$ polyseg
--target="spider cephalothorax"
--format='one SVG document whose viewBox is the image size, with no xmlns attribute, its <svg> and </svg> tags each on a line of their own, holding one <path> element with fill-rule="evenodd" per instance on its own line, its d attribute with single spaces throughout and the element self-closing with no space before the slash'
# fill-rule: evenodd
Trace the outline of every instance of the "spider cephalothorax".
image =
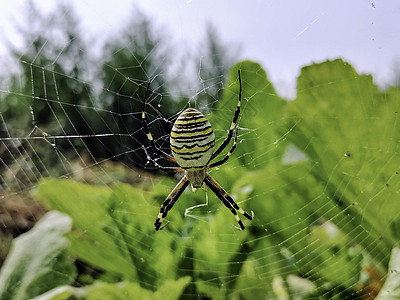
<svg viewBox="0 0 400 300">
<path fill-rule="evenodd" d="M 179 115 L 172 128 L 170 138 L 170 143 L 172 156 L 157 148 L 146 120 L 145 105 L 149 87 L 147 88 L 145 98 L 143 102 L 142 123 L 148 139 L 153 150 L 164 158 L 177 164 L 177 167 L 163 167 L 153 160 L 152 160 L 157 167 L 164 171 L 185 172 L 185 174 L 176 186 L 167 197 L 161 206 L 159 214 L 155 222 L 155 229 L 159 230 L 165 227 L 168 223 L 162 226 L 161 225 L 168 212 L 173 206 L 183 192 L 190 183 L 193 189 L 199 188 L 205 183 L 232 213 L 235 217 L 240 227 L 234 227 L 243 230 L 245 228 L 236 211 L 240 213 L 250 220 L 252 220 L 254 214 L 250 215 L 238 206 L 231 196 L 205 171 L 211 168 L 221 165 L 227 161 L 235 149 L 237 141 L 237 121 L 239 116 L 241 103 L 241 78 L 239 69 L 238 73 L 239 85 L 239 97 L 232 123 L 227 136 L 221 145 L 214 152 L 215 140 L 215 136 L 210 123 L 202 113 L 195 109 L 189 108 L 184 111 Z M 233 137 L 233 143 L 229 151 L 224 158 L 213 163 L 209 163 L 222 152 L 229 144 Z"/>
</svg>

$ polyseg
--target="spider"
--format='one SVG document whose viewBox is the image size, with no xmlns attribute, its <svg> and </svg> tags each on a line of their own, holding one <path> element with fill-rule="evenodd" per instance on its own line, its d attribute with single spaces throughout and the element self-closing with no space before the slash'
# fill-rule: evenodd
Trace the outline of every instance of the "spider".
<svg viewBox="0 0 400 300">
<path fill-rule="evenodd" d="M 149 81 L 142 103 L 142 126 L 148 139 L 153 152 L 165 159 L 175 163 L 177 167 L 169 167 L 161 166 L 146 153 L 148 159 L 153 162 L 156 167 L 163 171 L 172 172 L 186 172 L 182 178 L 167 197 L 161 206 L 160 211 L 154 225 L 156 231 L 163 229 L 168 223 L 162 224 L 168 213 L 186 188 L 191 184 L 193 191 L 205 185 L 209 187 L 235 217 L 240 227 L 232 226 L 243 231 L 245 227 L 237 213 L 237 211 L 251 221 L 254 217 L 254 212 L 250 215 L 240 207 L 233 199 L 205 170 L 224 164 L 229 158 L 235 149 L 237 144 L 237 121 L 240 113 L 241 99 L 241 77 L 240 70 L 238 70 L 239 90 L 239 96 L 237 105 L 231 125 L 228 131 L 227 136 L 220 146 L 214 152 L 215 136 L 210 123 L 202 113 L 197 110 L 192 108 L 188 108 L 179 115 L 172 128 L 170 136 L 170 144 L 172 156 L 157 147 L 152 135 L 147 121 L 145 109 L 150 83 Z M 233 138 L 233 143 L 226 156 L 217 162 L 209 163 L 215 158 L 226 148 Z"/>
</svg>

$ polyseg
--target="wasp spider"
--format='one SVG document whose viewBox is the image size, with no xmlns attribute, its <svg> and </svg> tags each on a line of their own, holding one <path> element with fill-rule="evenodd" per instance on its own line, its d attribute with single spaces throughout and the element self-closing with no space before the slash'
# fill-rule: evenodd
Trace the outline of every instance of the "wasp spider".
<svg viewBox="0 0 400 300">
<path fill-rule="evenodd" d="M 168 223 L 161 226 L 168 213 L 186 188 L 190 183 L 193 189 L 200 188 L 205 183 L 231 212 L 235 217 L 240 227 L 233 226 L 241 230 L 246 229 L 237 213 L 237 211 L 243 215 L 249 220 L 253 220 L 254 214 L 250 215 L 237 205 L 233 198 L 205 171 L 211 168 L 224 164 L 229 158 L 235 149 L 237 142 L 237 121 L 239 116 L 241 103 L 241 78 L 239 69 L 238 73 L 239 87 L 239 96 L 237 105 L 231 125 L 226 138 L 218 148 L 214 152 L 215 136 L 210 123 L 202 113 L 195 109 L 189 108 L 184 111 L 179 115 L 174 124 L 170 136 L 170 145 L 172 152 L 172 156 L 163 151 L 157 147 L 150 131 L 146 118 L 145 108 L 150 82 L 147 88 L 142 104 L 142 125 L 149 141 L 152 150 L 163 158 L 175 163 L 179 166 L 173 167 L 163 167 L 147 155 L 149 160 L 153 162 L 155 166 L 164 171 L 177 172 L 184 172 L 186 173 L 167 197 L 161 207 L 157 218 L 154 224 L 156 230 L 162 230 Z M 233 143 L 228 153 L 221 160 L 211 163 L 210 162 L 220 154 L 229 144 L 233 137 Z"/>
</svg>

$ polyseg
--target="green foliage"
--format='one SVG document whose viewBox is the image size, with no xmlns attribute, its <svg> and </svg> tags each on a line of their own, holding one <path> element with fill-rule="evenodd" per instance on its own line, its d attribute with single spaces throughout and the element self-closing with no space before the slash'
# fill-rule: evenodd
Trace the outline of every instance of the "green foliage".
<svg viewBox="0 0 400 300">
<path fill-rule="evenodd" d="M 179 258 L 178 253 L 182 253 L 182 245 L 175 245 L 173 234 L 167 234 L 158 239 L 154 239 L 152 223 L 147 221 L 152 211 L 151 207 L 145 200 L 141 189 L 121 184 L 115 185 L 112 189 L 89 186 L 66 180 L 60 181 L 49 179 L 42 183 L 38 196 L 47 206 L 73 216 L 73 225 L 76 229 L 70 234 L 71 246 L 71 253 L 78 258 L 87 262 L 100 269 L 110 272 L 114 277 L 124 280 L 139 282 L 147 288 L 152 288 L 158 283 L 174 276 Z"/>
<path fill-rule="evenodd" d="M 399 189 L 399 125 L 398 118 L 400 91 L 395 88 L 382 92 L 377 89 L 370 76 L 358 75 L 350 65 L 340 60 L 304 67 L 298 81 L 298 98 L 288 103 L 277 95 L 259 64 L 247 61 L 234 66 L 220 102 L 210 117 L 220 143 L 230 125 L 232 114 L 238 99 L 238 69 L 241 69 L 243 94 L 242 115 L 239 121 L 239 146 L 227 164 L 211 173 L 245 210 L 256 212 L 254 221 L 245 220 L 246 231 L 238 231 L 229 225 L 235 220 L 212 193 L 185 191 L 168 216 L 170 223 L 163 231 L 155 232 L 153 226 L 160 204 L 176 183 L 166 177 L 150 186 L 144 183 L 135 187 L 118 183 L 110 187 L 91 186 L 67 180 L 44 179 L 38 187 L 37 197 L 50 208 L 71 216 L 73 229 L 69 233 L 68 254 L 102 271 L 101 276 L 88 286 L 77 288 L 62 285 L 48 292 L 45 299 L 65 299 L 71 296 L 93 299 L 103 295 L 115 299 L 129 299 L 134 295 L 141 298 L 186 299 L 194 297 L 257 299 L 297 296 L 301 299 L 358 299 L 377 294 L 389 264 L 389 276 L 382 295 L 399 290 L 400 282 L 397 273 L 398 250 L 394 250 L 389 263 L 390 253 L 399 239 L 399 204 L 396 199 Z"/>
<path fill-rule="evenodd" d="M 392 200 L 399 187 L 397 178 L 400 158 L 397 154 L 400 130 L 398 121 L 399 93 L 392 90 L 385 93 L 378 91 L 370 76 L 358 75 L 350 65 L 340 60 L 304 68 L 298 82 L 299 96 L 288 109 L 286 130 L 294 128 L 288 139 L 305 152 L 311 161 L 310 175 L 323 186 L 324 200 L 329 202 L 328 211 L 346 211 L 336 223 L 345 233 L 354 235 L 354 239 L 370 252 L 373 256 L 384 264 L 388 263 L 390 250 L 398 239 L 390 229 L 399 216 L 392 212 L 400 210 L 399 203 Z M 326 215 L 333 219 L 337 213 Z"/>
</svg>

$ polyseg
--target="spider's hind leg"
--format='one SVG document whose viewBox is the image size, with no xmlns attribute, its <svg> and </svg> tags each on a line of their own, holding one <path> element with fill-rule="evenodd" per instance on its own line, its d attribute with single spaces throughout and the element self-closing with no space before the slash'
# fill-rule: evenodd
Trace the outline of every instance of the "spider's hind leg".
<svg viewBox="0 0 400 300">
<path fill-rule="evenodd" d="M 235 217 L 240 227 L 240 228 L 233 226 L 238 229 L 242 230 L 246 229 L 242 222 L 236 211 L 236 210 L 247 218 L 247 219 L 251 220 L 255 217 L 253 212 L 251 216 L 245 211 L 237 205 L 237 204 L 233 199 L 210 175 L 206 173 L 206 177 L 204 181 L 206 184 L 215 194 L 222 202 L 232 213 Z"/>
<path fill-rule="evenodd" d="M 155 226 L 155 230 L 157 231 L 162 229 L 169 223 L 167 223 L 162 226 L 161 225 L 163 221 L 166 217 L 168 213 L 186 188 L 189 184 L 189 182 L 186 176 L 184 176 L 178 183 L 165 200 L 161 206 L 160 211 L 156 220 L 154 224 Z"/>
</svg>

